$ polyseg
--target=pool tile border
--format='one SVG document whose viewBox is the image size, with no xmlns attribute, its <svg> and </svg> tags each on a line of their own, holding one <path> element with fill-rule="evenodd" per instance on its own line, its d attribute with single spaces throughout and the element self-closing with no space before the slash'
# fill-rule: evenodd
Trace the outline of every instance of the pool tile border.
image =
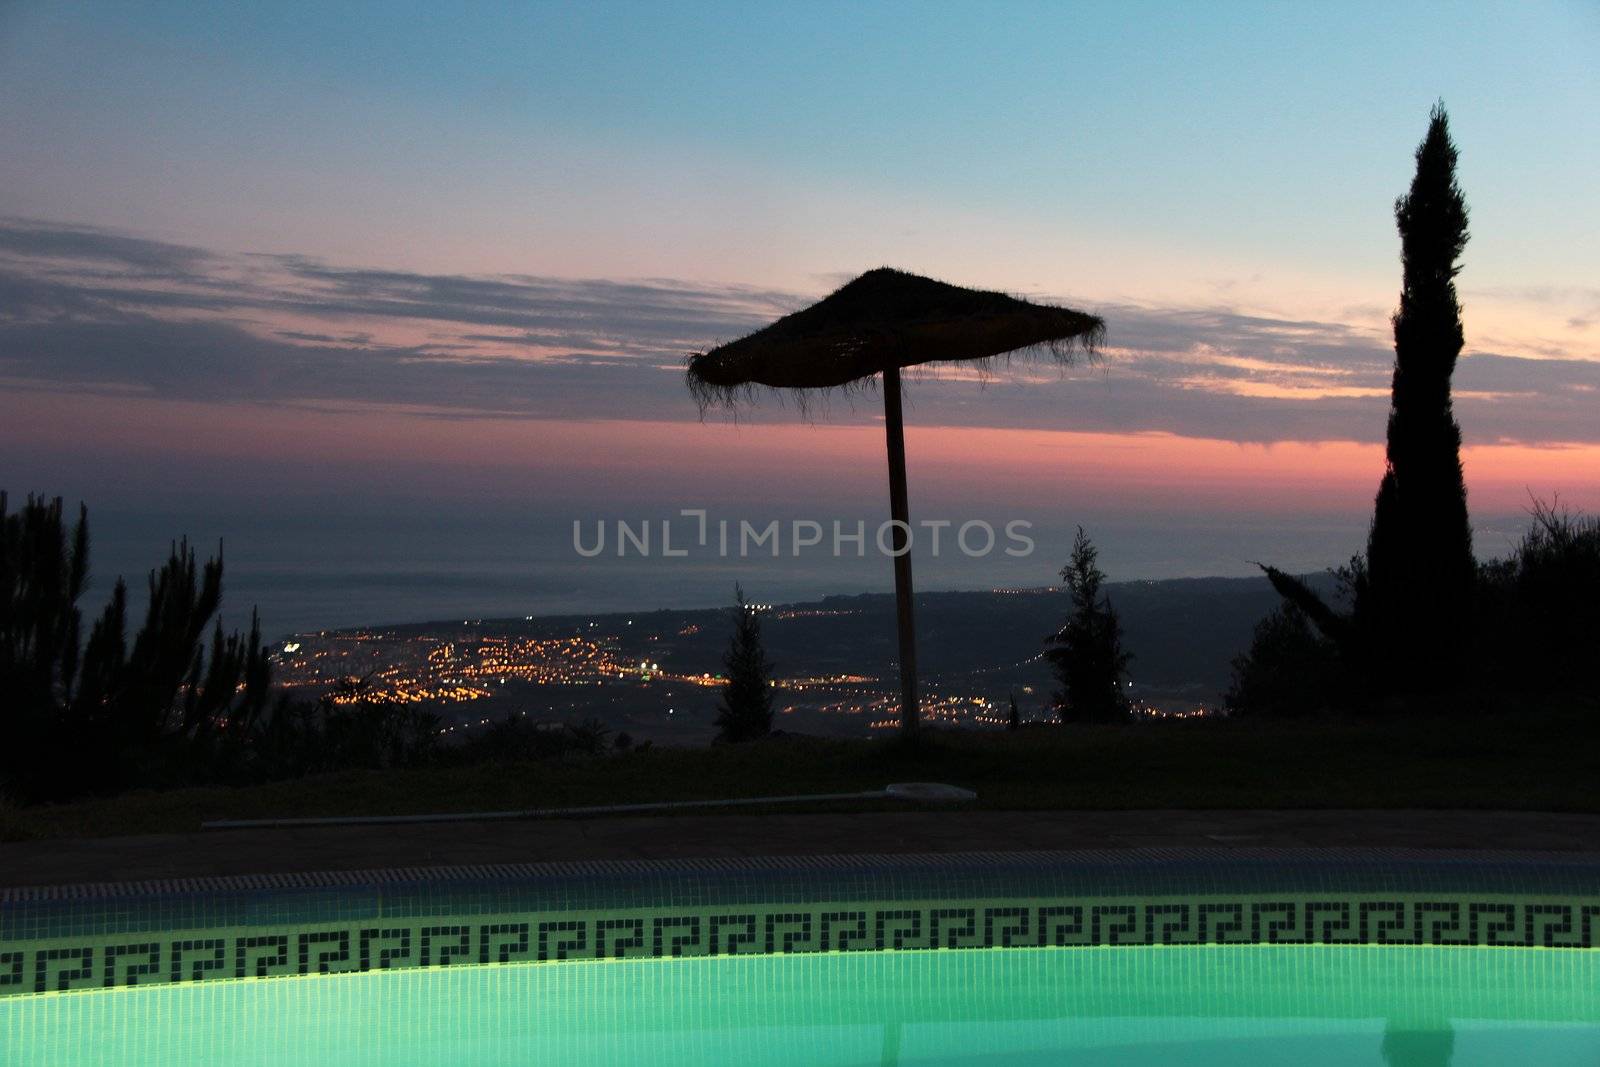
<svg viewBox="0 0 1600 1067">
<path fill-rule="evenodd" d="M 1063 852 L 589 861 L 179 879 L 0 890 L 0 996 L 395 969 L 792 953 L 1199 945 L 1390 945 L 1592 949 L 1600 946 L 1600 855 L 1418 851 L 1403 849 L 1140 849 Z"/>
</svg>

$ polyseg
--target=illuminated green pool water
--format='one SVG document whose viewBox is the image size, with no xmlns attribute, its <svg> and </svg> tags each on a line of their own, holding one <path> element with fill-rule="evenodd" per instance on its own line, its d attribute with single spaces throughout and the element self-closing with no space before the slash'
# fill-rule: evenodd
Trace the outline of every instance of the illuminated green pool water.
<svg viewBox="0 0 1600 1067">
<path fill-rule="evenodd" d="M 1384 1064 L 1423 1067 L 1521 1064 L 1547 1066 L 1600 1063 L 1600 954 L 1579 950 L 1358 946 L 1206 945 L 811 954 L 669 960 L 623 960 L 548 966 L 512 964 L 65 992 L 0 1000 L 0 1062 L 12 1067 L 111 1064 L 139 1067 L 234 1064 L 462 1067 L 479 1064 L 722 1064 L 737 1065 L 926 1064 L 1263 1065 Z"/>
</svg>

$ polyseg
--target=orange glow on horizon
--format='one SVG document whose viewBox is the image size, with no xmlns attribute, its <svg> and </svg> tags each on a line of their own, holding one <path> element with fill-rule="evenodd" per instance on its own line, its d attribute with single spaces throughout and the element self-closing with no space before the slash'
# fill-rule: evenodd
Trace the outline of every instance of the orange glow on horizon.
<svg viewBox="0 0 1600 1067">
<path fill-rule="evenodd" d="M 269 487 L 288 483 L 340 491 L 414 491 L 457 502 L 478 494 L 505 501 L 536 493 L 557 500 L 567 488 L 643 502 L 770 496 L 777 486 L 787 501 L 876 504 L 885 492 L 881 425 L 733 424 L 722 422 L 582 421 L 444 418 L 377 410 L 346 412 L 32 392 L 0 400 L 0 448 L 39 467 L 58 454 L 105 472 L 124 472 L 131 483 L 166 464 L 201 456 L 206 469 L 229 469 L 244 483 L 253 470 L 278 477 Z M 906 432 L 913 497 L 931 503 L 1037 504 L 1041 496 L 1084 495 L 1141 514 L 1239 508 L 1275 512 L 1343 512 L 1368 508 L 1384 465 L 1382 445 L 1344 441 L 1249 444 L 1152 432 L 1104 433 L 1063 430 L 912 426 Z M 1600 506 L 1600 445 L 1487 444 L 1465 447 L 1463 458 L 1475 510 L 1521 511 L 1533 494 L 1592 511 Z M 50 486 L 13 484 L 13 493 Z"/>
</svg>

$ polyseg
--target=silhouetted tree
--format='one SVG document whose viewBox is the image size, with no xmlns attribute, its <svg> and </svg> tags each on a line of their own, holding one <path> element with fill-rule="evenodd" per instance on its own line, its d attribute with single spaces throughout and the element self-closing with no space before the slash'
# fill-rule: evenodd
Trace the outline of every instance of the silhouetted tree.
<svg viewBox="0 0 1600 1067">
<path fill-rule="evenodd" d="M 307 774 L 356 768 L 379 769 L 420 766 L 433 762 L 440 754 L 440 716 L 416 704 L 395 700 L 372 688 L 370 677 L 343 679 L 315 701 L 280 699 L 248 730 L 242 761 L 228 769 L 230 781 L 266 780 L 299 777 Z M 491 741 L 484 748 L 492 749 L 504 724 L 495 724 L 481 740 Z"/>
<path fill-rule="evenodd" d="M 1072 598 L 1072 611 L 1062 628 L 1048 639 L 1045 655 L 1062 686 L 1055 697 L 1056 711 L 1063 721 L 1098 722 L 1124 721 L 1130 708 L 1123 682 L 1130 656 L 1122 650 L 1120 623 L 1108 597 L 1101 592 L 1106 575 L 1097 567 L 1097 550 L 1079 526 L 1069 564 L 1060 572 Z"/>
<path fill-rule="evenodd" d="M 770 732 L 772 719 L 771 664 L 766 660 L 758 611 L 747 603 L 741 587 L 736 584 L 736 603 L 734 609 L 734 632 L 725 661 L 725 682 L 716 720 L 719 741 L 740 742 L 763 737 Z"/>
<path fill-rule="evenodd" d="M 1013 731 L 1019 729 L 1021 722 L 1019 708 L 1013 691 L 1008 696 L 1009 707 L 1007 721 L 1006 725 L 1008 730 Z"/>
<path fill-rule="evenodd" d="M 0 495 L 0 690 L 5 695 L 0 764 L 6 787 L 32 799 L 109 791 L 134 783 L 189 776 L 242 744 L 267 704 L 271 672 L 254 615 L 248 636 L 225 634 L 217 623 L 207 649 L 206 634 L 221 601 L 221 556 L 199 568 L 188 542 L 176 544 L 166 565 L 150 574 L 150 597 L 145 619 L 130 647 L 126 637 L 127 591 L 121 579 L 79 653 L 80 612 L 77 606 L 88 574 L 88 525 L 84 508 L 69 538 L 59 498 L 49 503 L 30 497 L 21 512 L 7 515 L 4 493 Z"/>
<path fill-rule="evenodd" d="M 64 519 L 61 499 L 48 502 L 29 496 L 20 512 L 10 513 L 7 494 L 0 490 L 0 789 L 29 792 L 37 773 L 56 774 L 52 756 L 62 748 L 68 736 L 59 711 L 73 699 L 80 651 L 81 613 L 76 603 L 84 591 L 88 570 L 88 530 L 86 512 L 82 507 L 70 535 Z"/>
<path fill-rule="evenodd" d="M 1436 685 L 1440 671 L 1454 673 L 1467 646 L 1459 624 L 1469 616 L 1476 568 L 1460 454 L 1461 434 L 1452 412 L 1450 380 L 1464 340 L 1454 280 L 1467 238 L 1467 208 L 1455 179 L 1456 153 L 1442 106 L 1433 110 L 1428 134 L 1416 153 L 1417 171 L 1409 194 L 1396 203 L 1396 218 L 1402 241 L 1403 291 L 1393 322 L 1396 357 L 1388 431 L 1387 469 L 1379 489 L 1367 551 L 1365 584 L 1359 591 L 1356 611 L 1369 614 L 1383 679 L 1404 686 L 1408 678 Z"/>
<path fill-rule="evenodd" d="M 1256 625 L 1249 651 L 1236 657 L 1232 664 L 1232 681 L 1223 701 L 1230 714 L 1254 718 L 1264 716 L 1302 716 L 1323 712 L 1338 702 L 1342 689 L 1342 672 L 1336 648 L 1310 625 L 1303 613 L 1291 603 L 1283 603 Z"/>
<path fill-rule="evenodd" d="M 1451 406 L 1450 380 L 1464 340 L 1454 281 L 1467 237 L 1467 208 L 1455 178 L 1457 151 L 1450 139 L 1446 114 L 1441 104 L 1432 111 L 1428 133 L 1416 153 L 1416 172 L 1409 193 L 1397 200 L 1395 213 L 1402 244 L 1403 286 L 1393 325 L 1396 352 L 1387 435 L 1387 467 L 1379 489 L 1365 557 L 1355 559 L 1344 574 L 1353 594 L 1350 614 L 1336 612 L 1302 582 L 1272 567 L 1264 568 L 1275 587 L 1336 645 L 1353 673 L 1377 693 L 1439 687 L 1457 677 L 1468 653 L 1475 566 L 1459 450 L 1461 437 Z"/>
<path fill-rule="evenodd" d="M 1596 650 L 1600 648 L 1600 519 L 1571 514 L 1557 503 L 1534 502 L 1532 525 L 1510 557 L 1483 565 L 1479 585 L 1480 647 L 1489 682 L 1500 688 L 1528 692 L 1576 692 L 1592 688 Z"/>
</svg>

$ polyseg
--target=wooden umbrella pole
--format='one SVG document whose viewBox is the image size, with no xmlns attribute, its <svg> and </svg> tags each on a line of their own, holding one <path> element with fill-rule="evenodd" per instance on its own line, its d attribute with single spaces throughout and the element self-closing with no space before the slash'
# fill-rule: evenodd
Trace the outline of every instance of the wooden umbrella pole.
<svg viewBox="0 0 1600 1067">
<path fill-rule="evenodd" d="M 915 734 L 919 725 L 919 706 L 916 675 L 916 663 L 908 509 L 900 377 L 898 368 L 890 367 L 882 373 L 884 393 L 890 492 L 891 518 L 896 521 L 893 537 L 896 601 L 901 687 L 901 721 L 903 734 L 910 736 Z"/>
</svg>

